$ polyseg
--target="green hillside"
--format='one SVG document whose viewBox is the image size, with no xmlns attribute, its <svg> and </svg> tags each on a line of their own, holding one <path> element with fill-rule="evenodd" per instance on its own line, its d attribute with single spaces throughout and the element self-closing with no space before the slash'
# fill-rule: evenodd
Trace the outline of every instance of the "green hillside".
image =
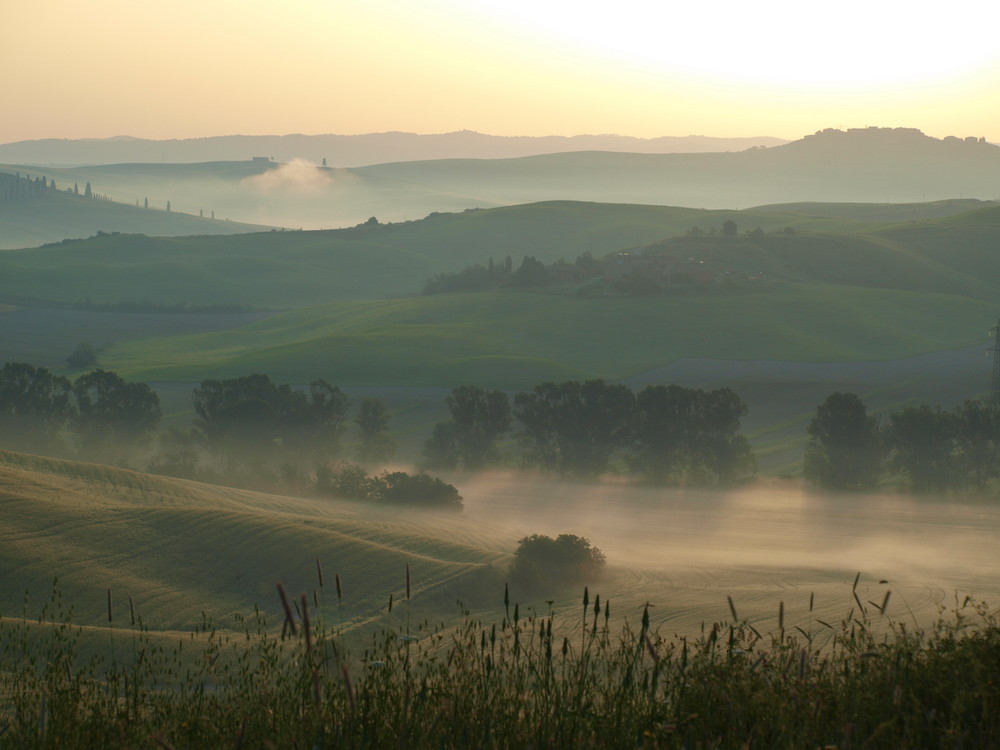
<svg viewBox="0 0 1000 750">
<path fill-rule="evenodd" d="M 696 263 L 719 274 L 726 272 L 755 275 L 772 280 L 828 283 L 844 285 L 963 295 L 988 300 L 995 299 L 1000 281 L 1000 222 L 1000 206 L 976 210 L 962 217 L 963 223 L 956 223 L 960 217 L 886 225 L 863 233 L 842 234 L 820 233 L 770 234 L 758 237 L 684 236 L 673 238 L 641 248 L 642 255 L 665 256 Z"/>
<path fill-rule="evenodd" d="M 869 253 L 871 240 L 839 235 L 876 230 L 901 215 L 883 211 L 872 217 L 867 207 L 810 206 L 807 213 L 796 213 L 795 207 L 775 206 L 773 211 L 708 211 L 672 207 L 585 203 L 563 201 L 429 216 L 421 221 L 363 226 L 344 230 L 305 232 L 271 232 L 237 236 L 160 238 L 126 235 L 98 237 L 55 247 L 0 253 L 0 298 L 30 298 L 53 302 L 147 300 L 163 303 L 238 304 L 262 307 L 295 307 L 337 301 L 407 296 L 418 293 L 427 276 L 510 255 L 518 262 L 527 254 L 549 263 L 562 257 L 571 261 L 585 251 L 596 257 L 618 250 L 644 246 L 697 229 L 718 233 L 723 223 L 732 219 L 744 231 L 758 227 L 770 234 L 792 226 L 797 236 L 769 238 L 768 243 L 790 245 L 790 253 L 813 242 L 805 236 L 818 231 L 839 236 L 817 241 L 817 263 L 835 267 L 841 247 Z M 966 203 L 905 206 L 905 216 L 933 217 L 968 208 Z M 945 233 L 960 227 L 930 219 L 911 228 L 917 234 L 932 226 Z M 955 240 L 973 242 L 970 253 L 978 253 L 984 239 L 964 229 Z M 892 236 L 873 241 L 906 243 L 908 235 Z M 789 276 L 802 281 L 819 272 L 814 269 Z M 989 239 L 1000 226 L 978 230 Z M 939 290 L 953 292 L 954 285 Z"/>
<path fill-rule="evenodd" d="M 84 197 L 82 184 L 79 195 L 65 192 L 66 182 L 56 182 L 60 189 L 47 189 L 35 195 L 16 200 L 3 200 L 4 177 L 15 177 L 0 171 L 0 249 L 23 248 L 75 238 L 91 237 L 99 232 L 141 233 L 155 236 L 226 235 L 261 231 L 267 227 L 212 218 L 209 210 L 204 217 L 199 216 L 197 207 L 190 213 L 182 213 L 178 210 L 166 211 L 164 204 L 148 209 L 136 205 Z"/>
<path fill-rule="evenodd" d="M 277 609 L 274 581 L 282 580 L 291 592 L 319 590 L 316 563 L 319 559 L 326 579 L 322 593 L 325 618 L 346 627 L 363 622 L 383 611 L 390 594 L 403 598 L 406 564 L 411 566 L 414 595 L 422 601 L 413 611 L 415 619 L 431 609 L 446 609 L 458 596 L 477 603 L 477 590 L 500 579 L 493 566 L 506 560 L 516 541 L 508 535 L 457 516 L 370 506 L 345 501 L 298 499 L 210 486 L 96 465 L 63 461 L 0 451 L 0 541 L 0 571 L 6 584 L 0 592 L 0 612 L 4 617 L 20 613 L 28 590 L 33 611 L 48 594 L 56 577 L 66 606 L 73 606 L 75 624 L 106 625 L 106 592 L 110 587 L 121 618 L 128 622 L 128 600 L 154 630 L 177 631 L 200 625 L 203 612 L 228 625 L 234 615 L 252 614 L 255 603 L 273 614 Z M 338 607 L 333 575 L 340 575 L 346 596 Z"/>
<path fill-rule="evenodd" d="M 111 348 L 102 359 L 104 365 L 143 380 L 196 381 L 208 377 L 228 377 L 260 371 L 282 380 L 302 383 L 319 376 L 342 385 L 452 386 L 469 382 L 503 388 L 523 388 L 545 380 L 595 377 L 621 379 L 660 367 L 682 357 L 828 362 L 891 359 L 977 343 L 997 313 L 996 303 L 956 296 L 817 284 L 784 284 L 728 293 L 677 295 L 653 298 L 611 296 L 598 298 L 510 292 L 446 295 L 402 300 L 341 303 L 293 311 L 226 332 L 132 342 Z"/>
</svg>

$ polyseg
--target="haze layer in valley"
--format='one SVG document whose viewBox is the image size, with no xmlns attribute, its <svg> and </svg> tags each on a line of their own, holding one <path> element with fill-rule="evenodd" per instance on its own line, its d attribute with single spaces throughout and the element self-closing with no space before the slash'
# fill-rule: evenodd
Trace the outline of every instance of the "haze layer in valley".
<svg viewBox="0 0 1000 750">
<path fill-rule="evenodd" d="M 253 153 L 251 139 L 233 162 L 229 145 L 214 152 L 207 138 L 198 163 L 117 163 L 82 167 L 24 166 L 25 160 L 15 160 L 14 144 L 0 148 L 4 171 L 22 170 L 66 186 L 90 184 L 103 195 L 129 205 L 148 203 L 161 211 L 170 202 L 173 211 L 281 227 L 313 229 L 353 226 L 375 217 L 384 223 L 418 219 L 434 212 L 451 212 L 548 200 L 573 200 L 726 209 L 802 201 L 896 203 L 935 201 L 961 197 L 991 200 L 999 198 L 1000 149 L 976 137 L 935 139 L 908 128 L 873 128 L 844 131 L 829 130 L 769 149 L 760 144 L 740 151 L 689 153 L 644 153 L 611 150 L 601 141 L 597 150 L 578 150 L 512 158 L 430 158 L 395 160 L 386 152 L 358 158 L 365 166 L 349 167 L 315 154 L 313 146 L 290 147 L 288 159 Z M 589 142 L 565 139 L 566 148 L 589 149 Z M 466 153 L 497 153 L 488 149 L 468 147 Z M 375 163 L 368 160 L 380 155 L 391 160 Z"/>
</svg>

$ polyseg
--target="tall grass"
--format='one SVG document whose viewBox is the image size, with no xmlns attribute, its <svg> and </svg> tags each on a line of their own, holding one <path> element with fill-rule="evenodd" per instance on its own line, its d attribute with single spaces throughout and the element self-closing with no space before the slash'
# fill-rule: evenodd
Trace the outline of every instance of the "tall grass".
<svg viewBox="0 0 1000 750">
<path fill-rule="evenodd" d="M 136 613 L 108 625 L 114 648 L 85 658 L 80 649 L 82 630 L 60 603 L 58 588 L 38 615 L 0 619 L 0 746 L 21 748 L 396 747 L 904 748 L 980 748 L 1000 746 L 1000 628 L 997 613 L 966 598 L 927 629 L 890 620 L 884 614 L 889 601 L 862 603 L 854 587 L 846 616 L 836 624 L 812 619 L 787 627 L 783 604 L 776 633 L 760 633 L 730 599 L 731 620 L 708 625 L 695 637 L 667 637 L 651 624 L 649 608 L 613 617 L 608 598 L 586 591 L 577 612 L 523 613 L 505 594 L 503 609 L 490 621 L 466 613 L 459 627 L 422 622 L 385 620 L 353 654 L 346 653 L 337 625 L 337 608 L 325 606 L 319 591 L 295 598 L 282 593 L 284 622 L 280 636 L 257 610 L 226 631 L 217 630 L 206 616 L 202 626 L 168 648 L 156 643 Z"/>
</svg>

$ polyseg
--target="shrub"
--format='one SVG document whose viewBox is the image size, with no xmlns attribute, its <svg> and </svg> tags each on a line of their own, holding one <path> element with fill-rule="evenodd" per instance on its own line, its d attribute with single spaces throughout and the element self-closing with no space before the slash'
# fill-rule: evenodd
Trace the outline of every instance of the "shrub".
<svg viewBox="0 0 1000 750">
<path fill-rule="evenodd" d="M 463 509 L 462 498 L 456 487 L 423 472 L 413 475 L 398 471 L 384 473 L 371 481 L 377 484 L 376 497 L 387 502 L 426 505 L 458 510 Z"/>
<path fill-rule="evenodd" d="M 377 480 L 372 479 L 360 465 L 344 462 L 332 467 L 326 464 L 317 468 L 316 475 L 316 484 L 318 491 L 327 492 L 337 497 L 352 499 L 371 499 L 378 496 Z"/>
<path fill-rule="evenodd" d="M 316 489 L 321 492 L 348 499 L 372 500 L 412 505 L 430 506 L 456 510 L 462 510 L 462 498 L 456 487 L 423 472 L 413 475 L 401 471 L 385 472 L 379 476 L 369 476 L 361 466 L 346 462 L 334 466 L 326 465 L 318 467 L 316 473 Z"/>
<path fill-rule="evenodd" d="M 98 362 L 96 353 L 92 345 L 88 342 L 81 342 L 71 354 L 66 359 L 66 363 L 70 369 L 75 370 L 96 366 Z"/>
<path fill-rule="evenodd" d="M 585 538 L 569 534 L 562 534 L 554 539 L 548 536 L 536 534 L 520 539 L 510 570 L 511 580 L 529 588 L 537 588 L 594 582 L 598 578 L 606 562 L 605 555 Z"/>
</svg>

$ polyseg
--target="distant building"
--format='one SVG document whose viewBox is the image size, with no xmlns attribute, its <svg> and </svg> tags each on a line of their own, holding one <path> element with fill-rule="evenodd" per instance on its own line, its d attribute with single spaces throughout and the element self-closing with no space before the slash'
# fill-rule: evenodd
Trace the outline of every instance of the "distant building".
<svg viewBox="0 0 1000 750">
<path fill-rule="evenodd" d="M 255 156 L 250 160 L 254 163 L 269 163 L 274 159 L 271 157 L 259 156 Z"/>
</svg>

